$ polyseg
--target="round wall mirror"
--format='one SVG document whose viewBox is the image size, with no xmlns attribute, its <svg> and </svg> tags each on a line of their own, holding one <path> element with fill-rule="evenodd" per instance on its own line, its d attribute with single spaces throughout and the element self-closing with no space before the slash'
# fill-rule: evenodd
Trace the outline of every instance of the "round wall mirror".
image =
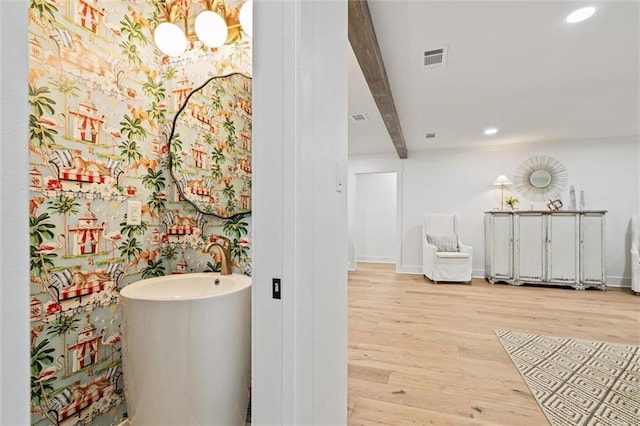
<svg viewBox="0 0 640 426">
<path fill-rule="evenodd" d="M 169 168 L 171 176 L 182 199 L 188 202 L 199 212 L 225 218 L 247 214 L 251 212 L 251 188 L 252 184 L 251 147 L 252 114 L 251 105 L 251 78 L 239 73 L 234 73 L 229 75 L 210 78 L 202 85 L 189 93 L 175 116 L 168 140 L 169 150 Z"/>
<path fill-rule="evenodd" d="M 530 183 L 537 188 L 544 188 L 550 184 L 552 177 L 548 171 L 544 170 L 535 170 L 530 176 Z"/>
<path fill-rule="evenodd" d="M 546 156 L 534 156 L 524 161 L 519 165 L 514 174 L 514 182 L 516 190 L 524 197 L 533 201 L 546 201 L 559 198 L 562 194 L 566 187 L 568 179 L 568 174 L 564 165 L 554 158 Z"/>
</svg>

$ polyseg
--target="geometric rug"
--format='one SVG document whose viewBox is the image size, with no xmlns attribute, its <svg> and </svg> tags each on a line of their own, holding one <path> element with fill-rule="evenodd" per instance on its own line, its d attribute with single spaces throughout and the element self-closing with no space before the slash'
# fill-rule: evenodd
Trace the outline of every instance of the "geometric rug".
<svg viewBox="0 0 640 426">
<path fill-rule="evenodd" d="M 494 330 L 506 351 L 521 374 L 552 426 L 600 425 L 623 426 L 640 425 L 640 347 L 631 345 L 616 344 L 546 336 L 499 330 Z"/>
</svg>

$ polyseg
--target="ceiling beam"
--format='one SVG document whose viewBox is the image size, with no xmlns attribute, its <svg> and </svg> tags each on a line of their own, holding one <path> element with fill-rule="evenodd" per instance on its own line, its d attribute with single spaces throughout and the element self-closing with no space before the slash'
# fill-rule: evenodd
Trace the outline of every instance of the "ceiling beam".
<svg viewBox="0 0 640 426">
<path fill-rule="evenodd" d="M 395 105 L 381 54 L 368 6 L 367 0 L 348 0 L 348 35 L 350 43 L 387 129 L 400 159 L 407 159 L 407 150 Z"/>
</svg>

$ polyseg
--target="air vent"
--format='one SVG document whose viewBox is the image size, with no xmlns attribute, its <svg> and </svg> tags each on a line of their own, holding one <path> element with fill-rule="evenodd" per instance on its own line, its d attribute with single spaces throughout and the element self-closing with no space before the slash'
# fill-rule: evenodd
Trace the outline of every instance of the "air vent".
<svg viewBox="0 0 640 426">
<path fill-rule="evenodd" d="M 442 67 L 446 64 L 446 59 L 448 48 L 447 46 L 442 46 L 444 47 L 429 50 L 424 52 L 423 63 L 423 69 L 430 69 Z"/>
<path fill-rule="evenodd" d="M 351 115 L 351 119 L 355 122 L 359 122 L 368 121 L 368 119 L 366 115 L 361 113 L 359 114 L 355 114 Z"/>
<path fill-rule="evenodd" d="M 426 140 L 427 139 L 435 138 L 436 137 L 436 133 L 426 133 L 425 136 Z"/>
</svg>

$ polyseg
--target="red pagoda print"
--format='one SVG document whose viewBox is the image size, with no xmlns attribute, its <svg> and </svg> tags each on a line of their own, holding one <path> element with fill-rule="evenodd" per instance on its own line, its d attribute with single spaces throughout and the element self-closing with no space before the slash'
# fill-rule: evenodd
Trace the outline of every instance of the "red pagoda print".
<svg viewBox="0 0 640 426">
<path fill-rule="evenodd" d="M 90 315 L 87 313 L 87 321 L 78 335 L 78 338 L 76 342 L 68 347 L 68 350 L 72 352 L 72 372 L 76 372 L 88 366 L 96 363 L 100 360 L 99 353 L 100 340 L 101 336 L 97 333 L 96 328 L 90 321 Z"/>
<path fill-rule="evenodd" d="M 87 211 L 78 220 L 78 225 L 68 229 L 69 237 L 72 241 L 73 255 L 98 254 L 102 235 L 105 228 L 103 224 L 98 224 L 98 220 L 95 215 L 90 211 L 91 204 L 87 202 Z"/>
</svg>

